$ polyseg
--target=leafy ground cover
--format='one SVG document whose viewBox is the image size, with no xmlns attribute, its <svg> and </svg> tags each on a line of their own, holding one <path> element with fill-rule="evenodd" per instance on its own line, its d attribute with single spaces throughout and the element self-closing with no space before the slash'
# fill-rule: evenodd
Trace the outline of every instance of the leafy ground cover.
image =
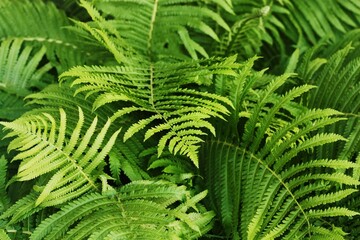
<svg viewBox="0 0 360 240">
<path fill-rule="evenodd" d="M 157 239 L 359 239 L 360 129 L 360 5 L 358 0 L 309 1 L 305 0 L 61 0 L 0 0 L 0 239 Z"/>
</svg>

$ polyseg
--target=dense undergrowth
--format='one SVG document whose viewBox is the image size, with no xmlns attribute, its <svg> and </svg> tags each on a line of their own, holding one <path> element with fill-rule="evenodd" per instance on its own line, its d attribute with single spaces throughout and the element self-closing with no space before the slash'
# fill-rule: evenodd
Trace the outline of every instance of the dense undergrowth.
<svg viewBox="0 0 360 240">
<path fill-rule="evenodd" d="M 358 192 L 360 173 L 360 5 L 358 0 L 308 1 L 304 0 L 124 0 L 0 0 L 0 205 L 0 239 L 157 239 L 360 239 L 360 196 Z"/>
</svg>

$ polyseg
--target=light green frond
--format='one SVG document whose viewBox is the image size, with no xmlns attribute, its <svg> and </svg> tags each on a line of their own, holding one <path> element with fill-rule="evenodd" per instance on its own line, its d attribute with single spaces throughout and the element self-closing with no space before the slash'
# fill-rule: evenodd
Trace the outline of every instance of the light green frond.
<svg viewBox="0 0 360 240">
<path fill-rule="evenodd" d="M 150 118 L 140 120 L 138 123 L 134 124 L 130 127 L 128 129 L 125 133 L 124 136 L 124 141 L 125 141 L 131 137 L 136 133 L 147 126 L 148 125 L 152 122 L 157 119 L 161 119 L 163 117 L 160 115 L 155 115 L 151 117 L 148 117 Z"/>
<path fill-rule="evenodd" d="M 123 118 L 124 114 L 140 111 L 151 116 L 142 119 L 131 125 L 124 134 L 124 140 L 127 140 L 143 129 L 148 129 L 145 133 L 145 140 L 156 134 L 164 133 L 163 138 L 159 142 L 159 156 L 169 142 L 169 151 L 175 154 L 179 153 L 187 156 L 197 165 L 198 143 L 202 141 L 199 137 L 206 133 L 205 128 L 215 135 L 215 130 L 207 118 L 212 117 L 223 118 L 231 112 L 227 109 L 233 105 L 227 98 L 211 93 L 190 89 L 185 86 L 193 83 L 197 84 L 214 74 L 237 75 L 233 69 L 238 66 L 235 62 L 235 57 L 224 59 L 211 59 L 172 64 L 150 64 L 149 68 L 95 67 L 76 67 L 62 74 L 61 79 L 66 80 L 70 78 L 75 78 L 72 83 L 77 88 L 77 92 L 82 91 L 87 91 L 91 94 L 99 94 L 94 103 L 94 109 L 116 102 L 126 104 L 131 103 L 135 105 L 116 112 L 111 119 L 115 120 L 117 116 Z"/>
<path fill-rule="evenodd" d="M 331 217 L 338 216 L 354 216 L 359 215 L 359 213 L 354 211 L 352 211 L 346 208 L 338 207 L 332 207 L 322 210 L 310 210 L 308 213 L 310 217 L 314 218 L 318 218 L 326 216 L 333 216 Z"/>
<path fill-rule="evenodd" d="M 43 187 L 40 194 L 37 199 L 35 205 L 47 206 L 56 205 L 76 197 L 88 191 L 99 190 L 96 181 L 97 177 L 96 172 L 104 166 L 104 159 L 111 149 L 120 130 L 114 132 L 109 138 L 103 141 L 111 123 L 109 119 L 97 134 L 97 118 L 95 118 L 87 130 L 83 129 L 84 118 L 83 111 L 79 107 L 79 113 L 78 122 L 74 130 L 70 135 L 67 129 L 67 117 L 64 110 L 60 108 L 60 117 L 59 121 L 54 118 L 49 114 L 45 113 L 42 115 L 29 115 L 10 123 L 2 122 L 5 127 L 11 131 L 7 136 L 12 136 L 16 133 L 16 137 L 9 146 L 9 150 L 16 150 L 21 151 L 12 159 L 21 161 L 17 174 L 12 181 L 26 181 L 37 178 L 44 175 L 50 174 L 48 181 Z M 36 141 L 35 144 L 29 144 L 29 141 Z"/>
<path fill-rule="evenodd" d="M 74 96 L 75 89 L 71 89 L 67 84 L 62 84 L 61 86 L 51 85 L 46 88 L 41 92 L 28 96 L 27 98 L 32 105 L 40 106 L 40 108 L 32 110 L 29 114 L 42 114 L 44 111 L 53 115 L 58 115 L 58 108 L 61 107 L 66 111 L 68 117 L 67 121 L 70 129 L 75 129 L 78 123 L 78 105 L 83 110 L 85 118 L 84 119 L 84 127 L 88 128 L 91 124 L 91 118 L 93 118 L 92 106 L 91 104 L 95 99 L 91 96 L 85 99 L 84 95 L 80 93 Z M 136 137 L 132 137 L 125 142 L 126 143 L 118 142 L 113 146 L 112 150 L 109 154 L 109 166 L 111 170 L 112 176 L 118 182 L 120 182 L 120 175 L 122 171 L 124 173 L 132 180 L 148 179 L 148 175 L 142 168 L 143 163 L 139 160 L 138 155 L 144 148 L 142 141 Z M 114 116 L 111 122 L 115 122 L 117 118 L 115 113 L 122 111 L 118 107 L 108 104 L 94 111 L 98 118 L 99 125 L 105 125 L 109 117 Z M 117 132 L 117 124 L 112 124 L 109 128 L 108 132 Z M 126 108 L 122 108 L 126 112 L 128 112 Z M 120 118 L 125 121 L 125 118 Z M 135 107 L 137 111 L 139 109 Z"/>
<path fill-rule="evenodd" d="M 11 240 L 11 238 L 9 236 L 9 234 L 8 236 L 4 229 L 0 229 L 0 238 L 3 240 Z"/>
</svg>

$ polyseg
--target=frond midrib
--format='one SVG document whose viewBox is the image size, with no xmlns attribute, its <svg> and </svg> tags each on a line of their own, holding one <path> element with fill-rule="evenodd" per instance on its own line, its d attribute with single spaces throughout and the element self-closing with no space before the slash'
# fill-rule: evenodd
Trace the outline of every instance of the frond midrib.
<svg viewBox="0 0 360 240">
<path fill-rule="evenodd" d="M 83 170 L 82 167 L 77 164 L 76 160 L 71 158 L 71 157 L 68 153 L 64 152 L 61 148 L 56 146 L 55 143 L 51 143 L 48 139 L 43 138 L 43 137 L 33 133 L 33 132 L 26 131 L 26 129 L 21 128 L 17 130 L 19 131 L 23 130 L 23 135 L 24 133 L 27 135 L 31 135 L 41 141 L 39 142 L 45 143 L 50 147 L 53 149 L 54 149 L 59 152 L 63 156 L 65 156 L 68 161 L 69 162 L 76 168 L 92 187 L 94 190 L 99 191 L 98 187 L 96 186 L 95 182 L 93 182 Z M 5 122 L 0 122 L 0 124 L 7 125 L 9 125 Z"/>
<path fill-rule="evenodd" d="M 295 203 L 298 207 L 300 211 L 303 215 L 308 227 L 308 232 L 309 236 L 311 235 L 310 230 L 311 226 L 310 221 L 305 211 L 302 207 L 298 200 L 296 198 L 294 194 L 289 188 L 286 183 L 282 180 L 281 176 L 274 171 L 263 161 L 256 155 L 252 152 L 248 150 L 247 149 L 233 144 L 225 141 L 221 141 L 220 139 L 213 140 L 215 139 L 210 139 L 211 144 L 221 144 L 229 147 L 238 149 L 245 154 L 246 154 L 252 158 L 250 159 L 254 159 L 261 165 L 274 177 L 278 180 L 280 184 L 284 187 Z"/>
</svg>

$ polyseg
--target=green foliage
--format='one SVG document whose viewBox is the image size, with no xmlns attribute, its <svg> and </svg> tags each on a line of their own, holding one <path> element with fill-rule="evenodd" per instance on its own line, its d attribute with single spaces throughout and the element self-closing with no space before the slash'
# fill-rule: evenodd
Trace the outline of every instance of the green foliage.
<svg viewBox="0 0 360 240">
<path fill-rule="evenodd" d="M 213 217 L 213 213 L 204 211 L 201 207 L 197 208 L 196 203 L 206 196 L 206 191 L 191 197 L 189 192 L 183 187 L 179 187 L 174 184 L 166 182 L 136 181 L 122 187 L 118 192 L 111 190 L 107 191 L 102 194 L 97 193 L 87 194 L 80 198 L 66 205 L 58 212 L 42 222 L 30 238 L 31 239 L 135 239 L 193 239 L 210 229 L 209 223 Z"/>
<path fill-rule="evenodd" d="M 314 235 L 313 228 L 313 219 L 318 217 L 317 212 L 329 216 L 343 215 L 354 216 L 356 212 L 345 209 L 322 208 L 318 210 L 319 206 L 338 201 L 358 190 L 352 189 L 333 191 L 328 187 L 335 182 L 345 185 L 353 185 L 357 186 L 360 182 L 356 179 L 325 168 L 336 169 L 348 169 L 357 168 L 357 164 L 346 161 L 323 159 L 313 159 L 306 161 L 299 161 L 298 156 L 306 159 L 307 152 L 324 144 L 346 140 L 342 136 L 331 133 L 310 134 L 320 130 L 324 127 L 344 119 L 340 112 L 330 109 L 317 109 L 294 112 L 281 119 L 283 112 L 288 111 L 291 101 L 312 89 L 312 86 L 305 85 L 291 89 L 282 95 L 274 98 L 275 91 L 287 80 L 287 75 L 278 77 L 271 81 L 265 89 L 257 90 L 256 97 L 251 97 L 252 103 L 246 103 L 246 86 L 254 82 L 248 69 L 254 61 L 250 61 L 244 68 L 243 75 L 226 91 L 230 97 L 238 102 L 236 115 L 244 118 L 241 122 L 243 130 L 238 134 L 233 134 L 236 129 L 221 137 L 208 139 L 204 145 L 200 167 L 203 171 L 205 179 L 205 185 L 209 190 L 210 204 L 220 216 L 226 235 L 236 239 L 272 239 L 278 237 L 289 239 L 297 235 L 306 237 Z M 239 127 L 239 120 L 234 117 L 230 121 L 236 120 L 234 126 Z M 315 174 L 306 174 L 313 171 Z"/>
<path fill-rule="evenodd" d="M 206 50 L 193 38 L 191 34 L 194 30 L 201 33 L 201 37 L 208 37 L 215 41 L 219 41 L 219 37 L 208 22 L 211 20 L 226 31 L 230 31 L 229 27 L 219 14 L 206 5 L 206 2 L 217 7 L 224 9 L 228 12 L 233 13 L 229 3 L 230 2 L 214 0 L 208 1 L 183 0 L 179 1 L 167 0 L 154 1 L 150 0 L 134 1 L 111 0 L 109 1 L 94 1 L 96 7 L 115 18 L 112 24 L 118 31 L 120 36 L 125 39 L 140 53 L 149 57 L 184 58 L 184 54 L 181 50 L 181 45 L 185 48 L 189 55 L 194 59 L 198 59 L 198 53 L 203 57 L 208 57 Z M 129 11 L 129 9 L 136 9 L 136 11 Z M 132 22 L 131 26 L 127 22 Z"/>
<path fill-rule="evenodd" d="M 359 119 L 360 36 L 360 6 L 356 0 L 298 1 L 287 0 L 243 1 L 231 0 L 83 0 L 77 1 L 39 0 L 0 0 L 0 239 L 218 239 L 359 239 L 360 130 Z"/>
<path fill-rule="evenodd" d="M 20 152 L 12 159 L 21 161 L 18 169 L 18 173 L 13 177 L 11 181 L 26 181 L 51 174 L 51 177 L 46 177 L 47 183 L 41 186 L 37 186 L 39 194 L 35 203 L 35 207 L 40 205 L 43 207 L 57 205 L 61 204 L 89 191 L 98 191 L 99 189 L 95 180 L 101 176 L 103 161 L 111 149 L 120 130 L 115 132 L 104 142 L 107 131 L 111 123 L 110 119 L 95 136 L 97 125 L 97 117 L 93 120 L 89 128 L 85 132 L 83 128 L 84 116 L 82 111 L 79 107 L 79 119 L 74 129 L 68 129 L 66 125 L 67 120 L 66 113 L 60 108 L 60 121 L 59 123 L 50 115 L 46 113 L 34 116 L 32 115 L 20 118 L 10 123 L 2 123 L 6 128 L 12 131 L 5 136 L 7 137 L 18 136 L 11 141 L 8 147 L 9 150 L 17 150 Z"/>
<path fill-rule="evenodd" d="M 0 39 L 17 39 L 28 42 L 30 43 L 28 44 L 46 47 L 46 57 L 51 62 L 52 66 L 56 67 L 59 72 L 65 70 L 71 66 L 84 63 L 84 57 L 86 56 L 86 52 L 82 45 L 77 40 L 78 36 L 66 29 L 70 22 L 63 12 L 56 8 L 54 4 L 50 2 L 46 2 L 38 0 L 33 1 L 21 0 L 12 1 L 8 0 L 2 0 L 0 7 L 0 20 L 2 23 L 0 27 Z"/>
</svg>

